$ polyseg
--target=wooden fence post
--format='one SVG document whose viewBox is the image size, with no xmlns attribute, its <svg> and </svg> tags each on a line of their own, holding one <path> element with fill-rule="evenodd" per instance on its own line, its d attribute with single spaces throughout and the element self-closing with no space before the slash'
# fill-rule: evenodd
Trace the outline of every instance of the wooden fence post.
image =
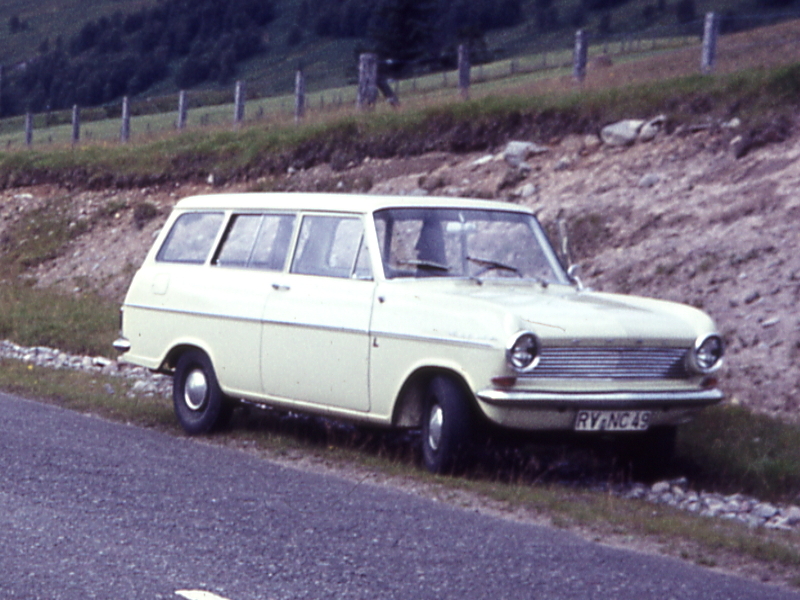
<svg viewBox="0 0 800 600">
<path fill-rule="evenodd" d="M 587 37 L 584 30 L 577 30 L 575 38 L 575 45 L 573 59 L 573 76 L 580 84 L 584 81 L 586 74 L 586 70 L 588 50 Z"/>
<path fill-rule="evenodd" d="M 377 72 L 378 66 L 377 59 L 377 55 L 372 53 L 362 53 L 359 58 L 359 77 L 357 99 L 356 103 L 359 110 L 364 110 L 372 108 L 376 104 L 378 91 L 377 82 L 378 75 Z"/>
<path fill-rule="evenodd" d="M 72 111 L 72 128 L 71 141 L 73 146 L 78 144 L 80 140 L 80 113 L 79 108 L 77 104 L 74 104 Z"/>
<path fill-rule="evenodd" d="M 130 105 L 129 98 L 125 95 L 122 102 L 122 120 L 120 132 L 120 139 L 121 143 L 127 143 L 130 138 Z"/>
<path fill-rule="evenodd" d="M 29 111 L 27 111 L 25 119 L 25 140 L 26 146 L 31 146 L 33 139 L 33 114 Z"/>
<path fill-rule="evenodd" d="M 305 79 L 304 74 L 302 69 L 298 69 L 296 73 L 295 82 L 295 104 L 294 115 L 295 123 L 299 123 L 305 116 Z"/>
<path fill-rule="evenodd" d="M 178 108 L 177 129 L 182 130 L 185 128 L 187 120 L 187 113 L 188 111 L 187 106 L 186 95 L 186 91 L 182 90 L 179 92 L 178 103 Z"/>
<path fill-rule="evenodd" d="M 705 16 L 701 63 L 701 73 L 708 74 L 713 71 L 716 55 L 716 46 L 718 34 L 719 24 L 716 13 L 712 12 L 708 12 Z"/>
<path fill-rule="evenodd" d="M 243 122 L 245 114 L 245 99 L 246 89 L 245 82 L 241 80 L 236 82 L 235 92 L 234 125 L 236 128 Z"/>
<path fill-rule="evenodd" d="M 459 89 L 461 97 L 465 100 L 469 99 L 470 85 L 470 72 L 471 68 L 469 50 L 468 46 L 465 43 L 458 46 L 458 61 L 459 83 Z"/>
</svg>

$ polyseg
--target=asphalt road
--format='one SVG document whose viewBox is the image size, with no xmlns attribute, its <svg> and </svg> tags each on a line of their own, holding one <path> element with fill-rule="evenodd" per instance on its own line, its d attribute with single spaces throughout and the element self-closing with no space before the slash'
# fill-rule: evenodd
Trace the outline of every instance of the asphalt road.
<svg viewBox="0 0 800 600">
<path fill-rule="evenodd" d="M 606 548 L 561 531 L 491 518 L 393 490 L 285 468 L 237 451 L 120 424 L 5 395 L 0 399 L 0 599 L 174 599 L 176 590 L 204 590 L 232 600 L 299 599 L 500 599 L 504 598 L 579 599 L 757 599 L 800 598 L 789 591 L 715 573 L 671 559 Z"/>
</svg>

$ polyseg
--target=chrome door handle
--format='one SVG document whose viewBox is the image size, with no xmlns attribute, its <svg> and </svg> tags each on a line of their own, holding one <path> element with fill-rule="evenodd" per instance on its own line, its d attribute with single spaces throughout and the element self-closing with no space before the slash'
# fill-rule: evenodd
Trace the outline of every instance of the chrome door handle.
<svg viewBox="0 0 800 600">
<path fill-rule="evenodd" d="M 275 290 L 282 291 L 286 291 L 290 290 L 290 286 L 277 283 L 273 283 L 271 287 Z"/>
</svg>

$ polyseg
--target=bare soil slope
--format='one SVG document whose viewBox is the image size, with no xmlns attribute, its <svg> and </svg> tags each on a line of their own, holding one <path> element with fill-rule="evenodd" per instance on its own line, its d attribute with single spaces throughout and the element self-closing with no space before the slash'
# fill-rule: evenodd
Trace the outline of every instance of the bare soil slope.
<svg viewBox="0 0 800 600">
<path fill-rule="evenodd" d="M 26 274 L 41 286 L 56 285 L 75 295 L 94 289 L 121 302 L 128 282 L 174 203 L 182 196 L 198 193 L 257 189 L 266 186 L 285 190 L 366 191 L 370 193 L 454 195 L 501 199 L 531 205 L 551 232 L 558 217 L 568 222 L 574 259 L 582 264 L 584 284 L 605 291 L 632 293 L 680 301 L 702 307 L 716 319 L 728 343 L 726 366 L 721 376 L 731 401 L 798 421 L 800 397 L 800 251 L 800 198 L 796 191 L 800 182 L 800 138 L 794 137 L 735 158 L 736 130 L 717 128 L 691 133 L 660 134 L 655 140 L 620 149 L 603 146 L 595 136 L 532 141 L 547 145 L 548 151 L 528 159 L 530 170 L 511 167 L 498 155 L 436 153 L 407 159 L 367 160 L 335 170 L 328 164 L 286 174 L 274 181 L 219 187 L 200 185 L 129 190 L 71 191 L 54 186 L 13 189 L 0 192 L 0 239 L 11 245 L 26 242 L 21 233 L 26 216 L 43 207 L 62 216 L 63 226 L 85 232 L 57 248 L 46 261 L 33 260 Z"/>
</svg>

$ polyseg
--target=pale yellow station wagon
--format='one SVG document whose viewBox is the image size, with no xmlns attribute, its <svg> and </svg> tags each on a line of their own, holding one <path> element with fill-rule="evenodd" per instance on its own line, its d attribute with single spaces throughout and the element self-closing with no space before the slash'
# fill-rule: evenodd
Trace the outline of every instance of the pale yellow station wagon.
<svg viewBox="0 0 800 600">
<path fill-rule="evenodd" d="M 210 432 L 225 422 L 236 399 L 389 427 L 420 429 L 425 466 L 433 472 L 448 471 L 476 433 L 489 424 L 519 430 L 629 435 L 670 449 L 676 428 L 698 410 L 723 399 L 713 374 L 721 364 L 724 344 L 711 319 L 699 310 L 678 303 L 588 291 L 563 267 L 531 211 L 516 205 L 478 200 L 308 194 L 230 194 L 192 197 L 180 200 L 132 282 L 122 309 L 122 336 L 114 344 L 126 361 L 174 376 L 174 407 L 182 427 L 191 434 Z"/>
</svg>

